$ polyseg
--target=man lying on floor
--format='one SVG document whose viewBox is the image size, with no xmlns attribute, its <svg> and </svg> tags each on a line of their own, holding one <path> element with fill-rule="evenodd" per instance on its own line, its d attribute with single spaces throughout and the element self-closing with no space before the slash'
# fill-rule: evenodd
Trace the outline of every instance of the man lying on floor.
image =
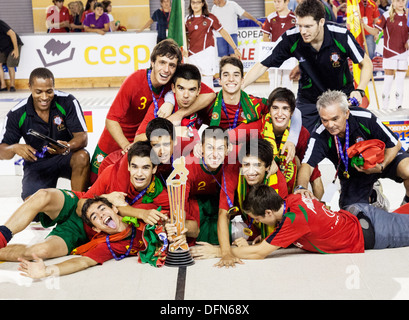
<svg viewBox="0 0 409 320">
<path fill-rule="evenodd" d="M 7 244 L 11 237 L 10 230 L 4 226 L 0 226 L 0 234 L 3 238 L 2 249 L 0 249 L 0 260 L 15 261 L 21 261 L 20 268 L 24 275 L 36 279 L 45 277 L 70 274 L 104 262 L 113 258 L 120 260 L 128 256 L 139 255 L 140 262 L 148 262 L 154 265 L 161 266 L 166 256 L 166 235 L 162 226 L 152 226 L 134 218 L 128 223 L 127 219 L 119 216 L 117 207 L 104 197 L 97 197 L 86 200 L 82 209 L 82 220 L 75 212 L 77 199 L 74 194 L 69 191 L 54 189 L 46 189 L 35 195 L 22 205 L 29 210 L 18 211 L 12 216 L 20 216 L 20 221 L 31 221 L 30 217 L 25 218 L 17 212 L 42 211 L 41 215 L 43 215 L 57 224 L 44 242 L 30 246 L 22 244 Z M 55 265 L 45 266 L 43 259 L 53 258 L 63 256 L 70 253 L 82 256 L 76 257 Z M 31 205 L 39 207 L 43 206 L 42 209 L 28 209 Z M 22 231 L 24 225 L 12 229 Z M 167 216 L 160 213 L 163 221 L 167 220 Z M 97 233 L 88 241 L 91 232 Z M 157 240 L 153 243 L 147 240 L 153 238 Z M 181 237 L 173 239 L 178 242 Z M 33 263 L 27 260 L 34 258 Z M 46 201 L 46 197 L 53 200 Z"/>
<path fill-rule="evenodd" d="M 307 251 L 323 253 L 362 253 L 366 249 L 380 249 L 409 246 L 409 214 L 389 213 L 368 204 L 360 203 L 351 205 L 346 209 L 350 211 L 341 210 L 336 212 L 326 208 L 325 204 L 313 199 L 308 198 L 300 194 L 291 194 L 284 200 L 271 188 L 265 185 L 261 185 L 253 187 L 243 205 L 243 211 L 257 221 L 277 228 L 259 244 L 249 246 L 246 241 L 236 241 L 237 247 L 232 248 L 234 255 L 243 259 L 263 259 L 281 247 L 285 248 L 292 244 Z M 192 256 L 196 259 L 202 259 L 220 257 L 220 249 L 205 242 L 201 245 L 191 248 Z"/>
</svg>

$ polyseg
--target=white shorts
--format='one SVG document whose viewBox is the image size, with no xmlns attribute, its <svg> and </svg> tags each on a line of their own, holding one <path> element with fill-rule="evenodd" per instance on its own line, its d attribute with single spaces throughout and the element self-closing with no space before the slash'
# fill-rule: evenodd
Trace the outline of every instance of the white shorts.
<svg viewBox="0 0 409 320">
<path fill-rule="evenodd" d="M 390 58 L 383 58 L 383 69 L 396 70 L 405 70 L 405 72 L 408 68 L 408 51 L 405 51 L 407 52 L 392 57 Z"/>
<path fill-rule="evenodd" d="M 188 63 L 192 64 L 198 67 L 202 75 L 209 76 L 213 76 L 216 72 L 216 50 L 214 46 L 211 46 L 202 51 L 199 52 L 189 56 L 188 59 Z"/>
</svg>

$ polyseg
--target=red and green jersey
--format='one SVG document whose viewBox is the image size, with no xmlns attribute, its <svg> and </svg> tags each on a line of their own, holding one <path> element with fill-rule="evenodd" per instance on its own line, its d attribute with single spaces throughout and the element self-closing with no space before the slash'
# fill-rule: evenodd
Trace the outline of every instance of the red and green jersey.
<svg viewBox="0 0 409 320">
<path fill-rule="evenodd" d="M 90 188 L 82 197 L 85 198 L 90 198 L 114 192 L 115 191 L 127 193 L 127 200 L 130 202 L 139 195 L 139 191 L 136 190 L 130 181 L 130 174 L 128 168 L 127 156 L 123 156 L 120 160 L 106 168 Z M 144 209 L 155 209 L 162 207 L 162 211 L 169 211 L 169 203 L 167 191 L 163 186 L 159 178 L 154 177 L 144 196 L 133 203 L 132 206 L 140 208 L 142 204 Z"/>
<path fill-rule="evenodd" d="M 153 93 L 150 89 L 148 82 L 147 74 L 148 70 L 143 69 L 135 72 L 126 78 L 124 82 L 121 86 L 107 114 L 107 119 L 115 121 L 119 123 L 122 129 L 123 133 L 130 143 L 133 142 L 134 138 L 139 126 L 144 118 L 146 113 L 153 101 L 153 95 L 157 101 L 170 89 L 170 84 L 158 89 L 153 88 Z M 105 127 L 98 142 L 98 146 L 102 152 L 108 154 L 120 148 Z"/>
<path fill-rule="evenodd" d="M 265 240 L 272 245 L 285 248 L 292 244 L 307 251 L 322 253 L 360 253 L 364 252 L 364 239 L 361 226 L 357 218 L 352 214 L 344 210 L 336 211 L 331 211 L 322 203 L 316 200 L 307 198 L 300 194 L 291 194 L 285 199 L 286 203 L 286 209 L 282 219 L 278 224 L 275 230 Z"/>
</svg>

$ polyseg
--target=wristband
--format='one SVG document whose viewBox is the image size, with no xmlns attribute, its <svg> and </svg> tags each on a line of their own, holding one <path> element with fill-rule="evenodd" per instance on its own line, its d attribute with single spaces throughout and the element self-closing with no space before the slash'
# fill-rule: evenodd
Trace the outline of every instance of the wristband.
<svg viewBox="0 0 409 320">
<path fill-rule="evenodd" d="M 301 185 L 299 185 L 294 188 L 294 192 L 302 189 L 307 189 Z"/>
<path fill-rule="evenodd" d="M 380 163 L 381 169 L 381 173 L 384 171 L 384 167 L 383 163 Z"/>
</svg>

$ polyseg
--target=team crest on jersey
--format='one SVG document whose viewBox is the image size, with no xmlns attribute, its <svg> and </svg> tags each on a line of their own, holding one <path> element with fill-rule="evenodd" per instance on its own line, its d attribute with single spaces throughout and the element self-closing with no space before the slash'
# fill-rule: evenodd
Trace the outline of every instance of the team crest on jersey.
<svg viewBox="0 0 409 320">
<path fill-rule="evenodd" d="M 359 137 L 356 138 L 355 142 L 358 143 L 359 142 L 364 141 L 364 138 L 359 136 Z"/>
<path fill-rule="evenodd" d="M 64 130 L 65 128 L 65 126 L 62 118 L 58 115 L 56 115 L 53 120 L 53 123 L 57 126 L 57 130 L 60 131 Z"/>
<path fill-rule="evenodd" d="M 96 162 L 95 160 L 93 164 L 95 168 L 99 168 L 101 164 L 104 159 L 105 158 L 103 154 L 99 153 L 96 157 Z"/>
<path fill-rule="evenodd" d="M 207 26 L 208 22 L 207 21 L 203 21 L 203 26 Z"/>
<path fill-rule="evenodd" d="M 330 59 L 332 63 L 333 68 L 340 67 L 340 63 L 339 60 L 340 58 L 337 52 L 331 54 Z"/>
<path fill-rule="evenodd" d="M 219 118 L 219 114 L 217 112 L 213 112 L 211 117 L 213 121 L 214 120 L 218 120 Z"/>
</svg>

